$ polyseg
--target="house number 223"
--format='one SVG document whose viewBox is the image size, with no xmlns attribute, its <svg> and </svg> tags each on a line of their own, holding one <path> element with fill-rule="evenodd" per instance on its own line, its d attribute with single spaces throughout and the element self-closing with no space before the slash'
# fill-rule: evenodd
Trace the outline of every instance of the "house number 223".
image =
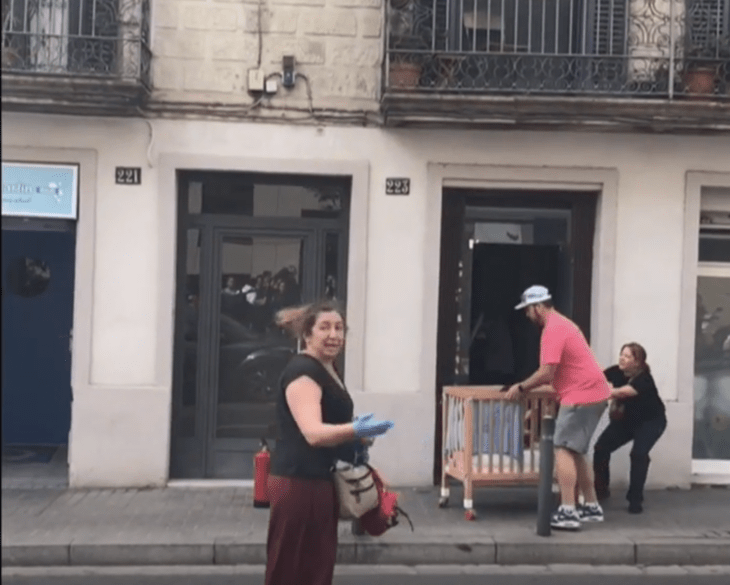
<svg viewBox="0 0 730 585">
<path fill-rule="evenodd" d="M 141 168 L 137 167 L 116 167 L 115 172 L 115 180 L 116 184 L 133 185 L 141 185 Z"/>
<path fill-rule="evenodd" d="M 386 194 L 393 195 L 408 195 L 410 191 L 410 178 L 386 178 Z"/>
</svg>

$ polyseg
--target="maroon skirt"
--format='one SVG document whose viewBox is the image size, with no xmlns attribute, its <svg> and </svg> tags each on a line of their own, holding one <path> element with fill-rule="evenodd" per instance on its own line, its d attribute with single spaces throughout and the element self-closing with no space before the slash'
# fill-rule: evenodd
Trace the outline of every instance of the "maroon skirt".
<svg viewBox="0 0 730 585">
<path fill-rule="evenodd" d="M 333 576 L 337 550 L 338 505 L 333 481 L 275 476 L 269 476 L 268 489 L 270 504 L 270 514 L 267 549 L 266 585 L 331 585 Z"/>
</svg>

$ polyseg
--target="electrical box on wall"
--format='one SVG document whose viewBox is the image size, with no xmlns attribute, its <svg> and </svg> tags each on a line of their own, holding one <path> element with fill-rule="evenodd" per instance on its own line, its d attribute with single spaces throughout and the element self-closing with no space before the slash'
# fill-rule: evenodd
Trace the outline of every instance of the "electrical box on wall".
<svg viewBox="0 0 730 585">
<path fill-rule="evenodd" d="M 265 83 L 265 90 L 266 94 L 274 94 L 277 92 L 278 88 L 277 80 L 275 79 L 267 79 Z"/>
<path fill-rule="evenodd" d="M 283 56 L 282 67 L 283 65 L 282 80 L 282 86 L 286 88 L 290 88 L 294 87 L 295 83 L 296 76 L 295 69 L 295 63 L 294 56 L 290 55 L 285 55 L 287 56 Z"/>
<path fill-rule="evenodd" d="M 265 88 L 265 77 L 263 69 L 250 69 L 248 72 L 248 92 L 263 92 Z"/>
</svg>

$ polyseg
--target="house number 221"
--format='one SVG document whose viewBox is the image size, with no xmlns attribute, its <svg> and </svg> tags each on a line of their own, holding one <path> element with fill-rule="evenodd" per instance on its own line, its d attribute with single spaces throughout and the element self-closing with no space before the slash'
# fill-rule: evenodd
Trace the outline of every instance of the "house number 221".
<svg viewBox="0 0 730 585">
<path fill-rule="evenodd" d="M 116 167 L 115 172 L 115 180 L 116 184 L 133 185 L 141 185 L 141 168 L 137 167 Z"/>
</svg>

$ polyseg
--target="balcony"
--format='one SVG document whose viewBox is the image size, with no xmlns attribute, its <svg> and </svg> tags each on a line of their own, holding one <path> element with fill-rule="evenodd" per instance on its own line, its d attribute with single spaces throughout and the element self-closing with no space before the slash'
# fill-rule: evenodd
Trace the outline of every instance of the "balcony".
<svg viewBox="0 0 730 585">
<path fill-rule="evenodd" d="M 2 107 L 9 110 L 102 115 L 132 115 L 143 105 L 150 91 L 149 0 L 2 0 Z"/>
<path fill-rule="evenodd" d="M 451 122 L 513 127 L 517 124 L 558 128 L 578 125 L 605 128 L 682 132 L 703 130 L 727 132 L 730 128 L 730 0 L 388 0 L 382 110 L 388 125 Z"/>
</svg>

